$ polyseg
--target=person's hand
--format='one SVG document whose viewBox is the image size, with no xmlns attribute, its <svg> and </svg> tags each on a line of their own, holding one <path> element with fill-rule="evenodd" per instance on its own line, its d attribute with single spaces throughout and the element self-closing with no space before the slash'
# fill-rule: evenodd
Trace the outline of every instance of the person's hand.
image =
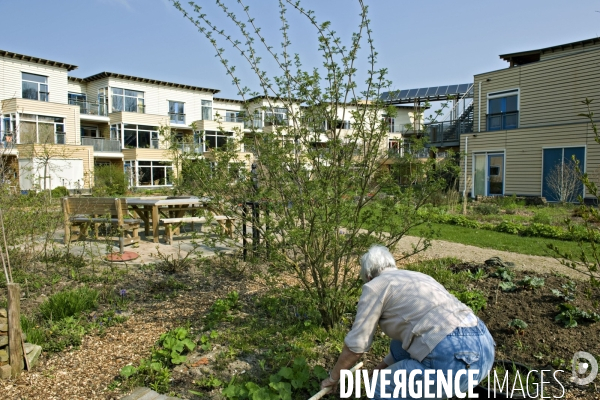
<svg viewBox="0 0 600 400">
<path fill-rule="evenodd" d="M 332 388 L 331 392 L 335 393 L 337 390 L 338 385 L 338 381 L 336 380 L 334 380 L 330 377 L 328 377 L 321 382 L 321 390 L 327 388 L 327 387 L 331 387 Z"/>
</svg>

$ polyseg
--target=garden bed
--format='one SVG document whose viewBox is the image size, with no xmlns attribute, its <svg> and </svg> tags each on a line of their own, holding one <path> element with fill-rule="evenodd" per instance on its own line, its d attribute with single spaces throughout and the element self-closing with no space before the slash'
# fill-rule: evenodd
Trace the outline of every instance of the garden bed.
<svg viewBox="0 0 600 400">
<path fill-rule="evenodd" d="M 235 378 L 234 385 L 253 382 L 262 387 L 285 366 L 297 368 L 299 374 L 309 373 L 310 378 L 293 398 L 306 398 L 318 382 L 314 368 L 317 364 L 330 369 L 341 349 L 342 342 L 352 323 L 353 313 L 346 314 L 339 327 L 328 333 L 318 326 L 319 315 L 293 285 L 293 280 L 280 279 L 275 289 L 256 277 L 255 271 L 245 270 L 242 263 L 215 259 L 205 264 L 194 264 L 180 270 L 139 267 L 119 270 L 118 279 L 108 280 L 105 272 L 97 271 L 98 277 L 93 278 L 92 271 L 83 271 L 77 280 L 64 278 L 54 285 L 54 291 L 85 285 L 119 296 L 121 290 L 126 289 L 126 299 L 121 305 L 129 320 L 108 328 L 100 334 L 92 332 L 84 337 L 79 349 L 69 349 L 55 354 L 45 353 L 40 366 L 13 382 L 0 383 L 0 388 L 14 398 L 33 398 L 71 396 L 92 399 L 118 399 L 134 386 L 119 374 L 126 365 L 138 368 L 142 358 L 149 359 L 161 334 L 179 327 L 188 327 L 189 336 L 196 345 L 183 362 L 168 368 L 167 391 L 182 398 L 198 398 L 195 392 L 206 398 L 220 398 L 220 393 Z M 488 306 L 477 314 L 487 323 L 497 344 L 497 358 L 513 360 L 538 369 L 562 368 L 567 394 L 564 398 L 595 399 L 600 395 L 565 383 L 570 375 L 570 360 L 578 350 L 600 355 L 600 323 L 581 323 L 573 328 L 566 328 L 555 320 L 561 300 L 552 294 L 551 289 L 563 289 L 572 279 L 559 275 L 535 273 L 536 277 L 544 278 L 544 286 L 536 289 L 519 289 L 513 292 L 504 292 L 497 287 L 502 279 L 482 276 L 496 271 L 480 264 L 462 264 L 445 258 L 410 267 L 431 273 L 453 290 L 469 289 L 482 291 Z M 572 305 L 587 310 L 597 309 L 598 291 L 594 292 L 587 283 L 576 280 Z M 388 339 L 378 332 L 371 352 L 364 357 L 366 367 L 371 368 L 387 353 Z M 32 292 L 22 303 L 26 313 L 31 315 L 39 306 L 39 294 L 49 288 L 49 282 Z M 526 321 L 528 327 L 521 334 L 508 327 L 509 322 L 516 318 Z M 512 280 L 517 283 L 528 273 L 516 271 Z M 546 394 L 561 395 L 560 387 L 553 387 Z M 294 364 L 294 358 L 304 358 L 308 365 Z M 101 308 L 110 308 L 110 304 L 102 304 Z M 469 279 L 466 269 L 475 277 Z"/>
</svg>

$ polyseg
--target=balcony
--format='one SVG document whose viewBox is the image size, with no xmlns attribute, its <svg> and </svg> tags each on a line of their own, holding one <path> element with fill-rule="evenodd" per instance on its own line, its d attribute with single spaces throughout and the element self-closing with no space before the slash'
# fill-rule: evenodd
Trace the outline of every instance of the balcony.
<svg viewBox="0 0 600 400">
<path fill-rule="evenodd" d="M 224 121 L 227 122 L 240 123 L 244 123 L 244 117 L 239 117 L 229 116 L 230 115 L 226 116 L 225 117 Z"/>
<path fill-rule="evenodd" d="M 518 129 L 519 114 L 518 110 L 512 112 L 493 114 L 487 114 L 487 130 L 490 131 L 501 130 Z"/>
<path fill-rule="evenodd" d="M 473 120 L 451 120 L 438 123 L 435 123 L 427 125 L 427 129 L 429 134 L 429 145 L 433 145 L 439 147 L 459 146 L 460 142 L 460 135 L 473 132 Z"/>
<path fill-rule="evenodd" d="M 179 143 L 178 145 L 178 149 L 183 153 L 202 154 L 203 152 L 203 145 L 199 143 Z"/>
<path fill-rule="evenodd" d="M 116 140 L 112 140 L 100 138 L 82 137 L 81 140 L 81 144 L 88 146 L 93 146 L 95 152 L 121 152 L 121 145 L 120 141 Z"/>
<path fill-rule="evenodd" d="M 176 124 L 185 125 L 185 114 L 177 113 L 169 113 L 170 121 L 171 124 Z"/>
<path fill-rule="evenodd" d="M 105 104 L 93 102 L 76 100 L 77 99 L 69 99 L 69 104 L 79 106 L 80 110 L 80 114 L 98 116 L 107 116 L 107 108 Z"/>
<path fill-rule="evenodd" d="M 262 120 L 249 120 L 243 121 L 244 123 L 244 128 L 247 129 L 253 129 L 251 128 L 258 129 L 262 129 L 264 125 Z"/>
</svg>

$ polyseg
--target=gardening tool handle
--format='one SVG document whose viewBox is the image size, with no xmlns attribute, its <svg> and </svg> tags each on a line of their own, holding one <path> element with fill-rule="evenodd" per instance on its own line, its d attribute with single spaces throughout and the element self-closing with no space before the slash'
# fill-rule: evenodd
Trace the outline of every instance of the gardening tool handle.
<svg viewBox="0 0 600 400">
<path fill-rule="evenodd" d="M 310 398 L 308 399 L 311 400 L 317 400 L 321 398 L 332 390 L 333 386 L 331 386 L 323 389 L 322 389 Z M 363 366 L 363 362 L 360 362 L 350 369 L 351 372 L 355 372 L 355 371 Z"/>
</svg>

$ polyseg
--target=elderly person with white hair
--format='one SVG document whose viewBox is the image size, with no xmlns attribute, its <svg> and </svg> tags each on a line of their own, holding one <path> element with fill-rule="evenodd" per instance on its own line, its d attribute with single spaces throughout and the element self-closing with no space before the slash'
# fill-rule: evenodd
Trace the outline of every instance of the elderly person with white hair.
<svg viewBox="0 0 600 400">
<path fill-rule="evenodd" d="M 424 370 L 436 370 L 428 378 L 429 392 L 435 394 L 437 390 L 437 375 L 443 373 L 447 379 L 447 374 L 452 373 L 452 392 L 439 398 L 450 398 L 459 390 L 465 394 L 468 389 L 468 375 L 465 370 L 479 371 L 472 378 L 480 382 L 487 375 L 493 364 L 495 343 L 484 323 L 475 316 L 470 308 L 462 303 L 433 278 L 422 273 L 397 269 L 394 257 L 385 246 L 374 245 L 361 259 L 361 278 L 365 282 L 357 308 L 357 314 L 351 330 L 346 336 L 343 349 L 329 377 L 321 383 L 321 387 L 336 386 L 340 378 L 340 370 L 351 368 L 371 346 L 378 323 L 383 332 L 391 338 L 390 353 L 376 366 L 374 370 L 388 370 L 389 385 L 381 388 L 381 380 L 377 379 L 374 399 L 390 398 L 395 389 L 394 372 L 404 370 L 407 383 L 411 371 L 419 370 L 414 375 L 425 394 Z M 459 387 L 454 386 L 454 376 L 462 370 Z M 411 399 L 410 391 L 406 390 L 407 397 L 393 397 Z"/>
</svg>

